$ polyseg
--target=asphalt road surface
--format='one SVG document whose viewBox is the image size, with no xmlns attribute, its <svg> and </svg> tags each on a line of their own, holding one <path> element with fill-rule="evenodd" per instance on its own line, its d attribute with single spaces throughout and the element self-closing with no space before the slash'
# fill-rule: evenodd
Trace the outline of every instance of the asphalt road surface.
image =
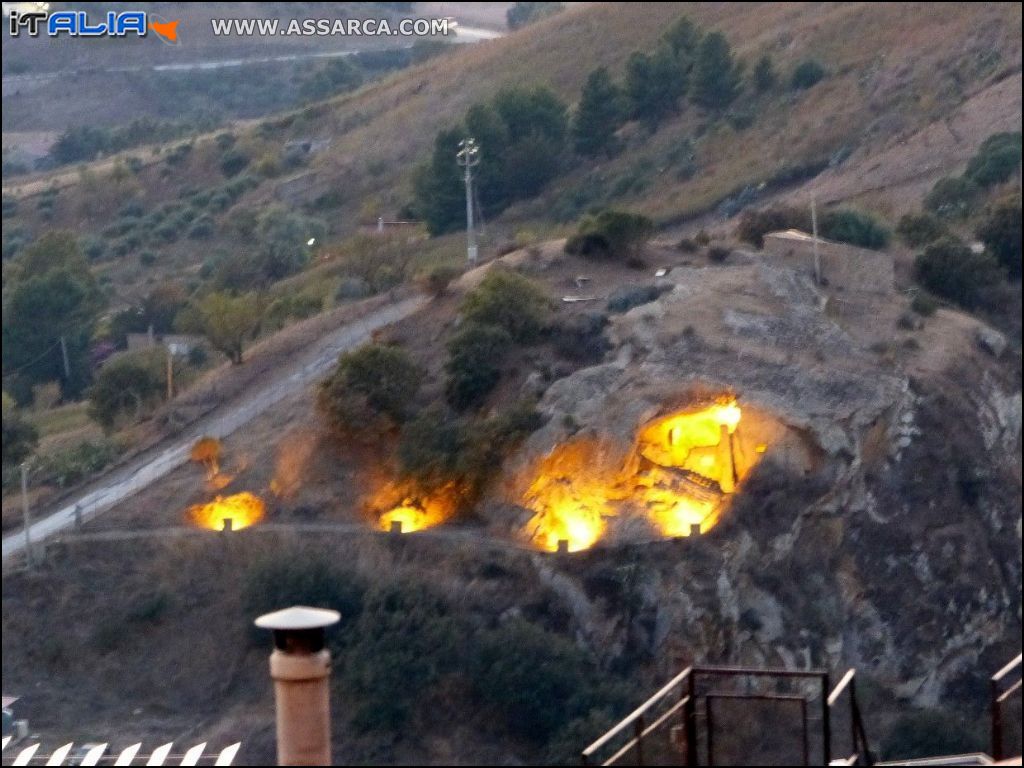
<svg viewBox="0 0 1024 768">
<path fill-rule="evenodd" d="M 429 300 L 422 296 L 414 296 L 386 306 L 352 323 L 344 325 L 321 338 L 295 363 L 284 368 L 278 377 L 259 386 L 200 421 L 183 436 L 172 441 L 163 448 L 156 448 L 100 481 L 100 485 L 71 500 L 62 508 L 30 524 L 28 537 L 34 543 L 76 525 L 76 517 L 85 521 L 129 498 L 188 461 L 192 445 L 202 436 L 226 437 L 288 396 L 299 391 L 324 375 L 335 363 L 340 353 L 358 346 L 368 340 L 374 331 L 411 315 Z M 23 551 L 26 542 L 25 529 L 4 536 L 2 547 L 3 562 Z"/>
</svg>

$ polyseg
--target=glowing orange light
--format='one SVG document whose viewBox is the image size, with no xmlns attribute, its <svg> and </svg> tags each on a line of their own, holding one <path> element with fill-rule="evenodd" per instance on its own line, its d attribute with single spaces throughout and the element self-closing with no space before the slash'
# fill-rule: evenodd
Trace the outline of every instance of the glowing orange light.
<svg viewBox="0 0 1024 768">
<path fill-rule="evenodd" d="M 411 533 L 437 525 L 444 521 L 444 516 L 432 514 L 425 509 L 414 505 L 409 501 L 382 514 L 379 519 L 379 527 L 385 531 L 391 531 L 394 523 L 401 523 L 401 533 Z"/>
<path fill-rule="evenodd" d="M 608 479 L 594 469 L 592 456 L 597 447 L 589 440 L 578 439 L 556 447 L 539 465 L 536 476 L 524 497 L 524 504 L 536 513 L 527 524 L 527 535 L 536 546 L 547 551 L 557 551 L 560 541 L 566 541 L 570 553 L 592 547 L 606 531 L 605 516 L 615 512 L 608 506 L 610 489 Z"/>
<path fill-rule="evenodd" d="M 604 532 L 605 525 L 600 504 L 577 501 L 555 506 L 537 514 L 527 526 L 535 531 L 534 540 L 540 547 L 548 551 L 557 551 L 560 542 L 566 540 L 570 553 L 586 549 L 594 545 Z"/>
<path fill-rule="evenodd" d="M 397 483 L 387 480 L 382 480 L 373 493 L 367 504 L 368 509 L 377 517 L 377 525 L 380 530 L 390 532 L 394 523 L 401 523 L 401 533 L 409 533 L 419 531 L 445 523 L 455 514 L 458 508 L 460 495 L 457 484 L 452 482 L 426 492 L 409 483 Z"/>
<path fill-rule="evenodd" d="M 265 515 L 265 503 L 257 496 L 249 492 L 243 492 L 225 497 L 218 496 L 213 502 L 191 506 L 188 511 L 189 518 L 195 525 L 213 530 L 224 530 L 226 520 L 231 520 L 231 530 L 239 530 L 258 523 Z"/>
<path fill-rule="evenodd" d="M 527 525 L 526 535 L 541 549 L 556 551 L 561 540 L 567 541 L 571 552 L 592 547 L 607 531 L 611 520 L 626 513 L 641 513 L 663 536 L 678 537 L 709 531 L 717 522 L 740 478 L 732 440 L 742 418 L 742 410 L 733 398 L 724 398 L 704 408 L 670 414 L 645 425 L 638 435 L 635 453 L 620 470 L 602 470 L 597 442 L 580 438 L 558 446 L 537 466 L 535 478 L 524 495 L 522 503 L 535 513 Z"/>
</svg>

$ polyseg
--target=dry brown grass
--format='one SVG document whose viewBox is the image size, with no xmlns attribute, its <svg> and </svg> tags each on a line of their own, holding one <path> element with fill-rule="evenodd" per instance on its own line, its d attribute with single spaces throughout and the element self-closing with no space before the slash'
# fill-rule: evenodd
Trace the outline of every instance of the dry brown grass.
<svg viewBox="0 0 1024 768">
<path fill-rule="evenodd" d="M 296 137 L 329 138 L 330 147 L 310 161 L 317 181 L 340 196 L 340 205 L 323 213 L 337 234 L 350 234 L 360 221 L 393 215 L 411 198 L 411 170 L 428 156 L 436 131 L 459 120 L 468 107 L 507 85 L 546 85 L 572 103 L 590 69 L 603 64 L 619 74 L 631 51 L 652 49 L 666 27 L 685 12 L 704 29 L 721 29 L 749 68 L 761 53 L 770 53 L 783 86 L 775 94 L 755 101 L 742 94 L 736 107 L 756 113 L 753 126 L 740 132 L 689 107 L 651 137 L 635 131 L 622 155 L 597 167 L 571 160 L 568 171 L 535 200 L 515 206 L 503 218 L 513 226 L 551 225 L 553 215 L 572 219 L 577 211 L 565 202 L 582 190 L 600 189 L 596 204 L 615 202 L 669 223 L 703 211 L 743 185 L 756 185 L 784 168 L 830 157 L 839 150 L 856 151 L 844 168 L 870 170 L 880 152 L 895 151 L 906 138 L 943 119 L 995 81 L 1021 68 L 1020 4 L 725 3 L 647 4 L 594 3 L 577 5 L 505 38 L 467 47 L 374 82 L 357 91 L 256 124 L 239 123 L 234 131 L 261 153 Z M 104 267 L 113 283 L 130 298 L 155 279 L 192 276 L 203 256 L 216 247 L 241 247 L 224 234 L 208 244 L 183 241 L 161 250 L 157 266 L 142 269 L 132 255 Z M 198 138 L 191 160 L 177 174 L 161 179 L 155 166 L 139 177 L 147 205 L 175 198 L 185 185 L 201 187 L 221 181 L 210 136 Z M 58 196 L 53 225 L 87 229 L 98 217 L 81 218 L 77 170 L 31 181 L 40 190 L 56 180 L 71 185 Z M 784 87 L 795 64 L 810 57 L 822 61 L 830 75 L 811 90 L 794 94 Z M 684 141 L 694 142 L 697 173 L 686 181 L 666 159 Z M 278 180 L 270 179 L 243 198 L 242 207 L 275 203 Z M 985 136 L 961 136 L 957 152 L 966 156 Z M 639 175 L 644 178 L 629 191 L 610 194 L 617 181 Z M 22 216 L 33 229 L 44 225 L 26 204 Z M 864 190 L 845 188 L 847 196 L 861 195 Z"/>
</svg>

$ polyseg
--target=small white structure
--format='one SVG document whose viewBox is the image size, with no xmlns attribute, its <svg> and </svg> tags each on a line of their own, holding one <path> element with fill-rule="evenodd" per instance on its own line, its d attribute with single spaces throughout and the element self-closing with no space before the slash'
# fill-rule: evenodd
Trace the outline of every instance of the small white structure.
<svg viewBox="0 0 1024 768">
<path fill-rule="evenodd" d="M 127 338 L 127 350 L 132 351 L 151 348 L 157 346 L 164 346 L 172 356 L 179 357 L 186 356 L 195 348 L 202 345 L 202 339 L 196 336 L 175 334 L 128 333 Z"/>
<path fill-rule="evenodd" d="M 817 241 L 817 252 L 820 260 L 822 283 L 829 288 L 846 291 L 859 291 L 877 293 L 888 293 L 894 289 L 895 279 L 893 259 L 889 253 L 867 249 L 823 239 L 819 237 Z M 815 244 L 813 235 L 797 230 L 792 229 L 764 235 L 764 255 L 773 262 L 811 275 L 815 275 Z"/>
</svg>

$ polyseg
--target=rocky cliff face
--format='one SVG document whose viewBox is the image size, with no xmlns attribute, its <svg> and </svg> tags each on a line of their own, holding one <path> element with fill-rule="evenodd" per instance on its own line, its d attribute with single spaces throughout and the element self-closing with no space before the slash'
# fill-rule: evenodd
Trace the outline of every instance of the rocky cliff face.
<svg viewBox="0 0 1024 768">
<path fill-rule="evenodd" d="M 684 540 L 651 544 L 651 528 L 626 525 L 621 507 L 598 545 L 648 542 L 580 556 L 569 566 L 588 588 L 565 595 L 576 611 L 580 634 L 610 662 L 627 649 L 703 661 L 795 666 L 856 666 L 899 694 L 926 705 L 975 687 L 1019 645 L 1021 620 L 1021 406 L 1019 359 L 1001 362 L 976 346 L 977 322 L 946 311 L 928 319 L 928 350 L 894 322 L 905 309 L 906 298 L 820 293 L 808 280 L 787 270 L 753 262 L 742 266 L 673 270 L 670 292 L 613 320 L 611 361 L 579 371 L 549 387 L 540 406 L 551 417 L 509 464 L 495 525 L 525 526 L 531 512 L 508 513 L 525 503 L 545 458 L 574 441 L 587 440 L 594 446 L 584 459 L 562 469 L 566 484 L 582 473 L 614 473 L 631 460 L 641 428 L 666 412 L 727 394 L 772 436 L 709 531 Z"/>
</svg>

